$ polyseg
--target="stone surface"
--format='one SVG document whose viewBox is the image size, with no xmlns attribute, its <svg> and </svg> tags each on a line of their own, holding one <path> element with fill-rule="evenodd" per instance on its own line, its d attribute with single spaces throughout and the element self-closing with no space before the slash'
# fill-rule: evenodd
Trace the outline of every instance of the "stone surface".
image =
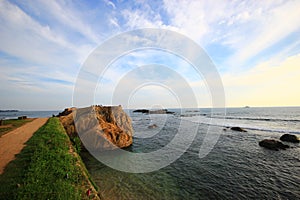
<svg viewBox="0 0 300 200">
<path fill-rule="evenodd" d="M 282 142 L 272 139 L 265 139 L 259 142 L 259 146 L 265 147 L 265 148 L 278 151 L 279 149 L 283 149 L 284 150 L 288 148 L 289 148 L 289 146 L 282 143 Z"/>
<path fill-rule="evenodd" d="M 58 115 L 67 133 L 70 137 L 74 137 L 79 134 L 81 140 L 86 148 L 90 150 L 108 150 L 118 148 L 129 147 L 132 143 L 133 130 L 131 120 L 127 114 L 123 110 L 121 106 L 90 106 L 92 107 L 82 108 L 77 109 L 75 108 L 68 108 Z"/>
<path fill-rule="evenodd" d="M 289 134 L 285 134 L 281 136 L 280 139 L 280 140 L 288 142 L 297 143 L 299 143 L 299 138 L 295 135 Z"/>
</svg>

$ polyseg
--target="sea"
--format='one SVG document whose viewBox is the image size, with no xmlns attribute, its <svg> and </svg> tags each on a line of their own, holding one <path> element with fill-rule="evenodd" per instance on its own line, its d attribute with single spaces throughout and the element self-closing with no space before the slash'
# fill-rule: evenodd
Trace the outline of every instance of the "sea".
<svg viewBox="0 0 300 200">
<path fill-rule="evenodd" d="M 56 115 L 61 111 L 26 111 L 8 110 L 1 110 L 0 113 L 0 119 L 16 119 L 21 116 L 27 116 L 29 118 L 36 118 L 53 117 L 51 116 Z"/>
<path fill-rule="evenodd" d="M 225 117 L 223 109 L 194 108 L 188 109 L 170 109 L 174 114 L 150 114 L 135 113 L 131 110 L 125 110 L 131 118 L 134 130 L 133 145 L 125 150 L 134 153 L 149 153 L 157 151 L 170 144 L 177 134 L 181 134 L 186 138 L 192 137 L 192 143 L 184 143 L 191 140 L 184 140 L 176 147 L 184 149 L 183 154 L 176 160 L 158 170 L 145 173 L 141 172 L 137 173 L 120 171 L 104 164 L 96 159 L 87 152 L 82 152 L 81 155 L 103 199 L 216 199 L 300 199 L 300 145 L 286 142 L 291 148 L 286 150 L 274 151 L 262 148 L 257 144 L 264 139 L 279 139 L 281 135 L 288 133 L 300 136 L 300 107 L 284 107 L 264 108 L 247 107 L 243 108 L 227 108 Z M 200 149 L 211 140 L 206 140 L 209 135 L 215 140 L 209 144 L 213 146 L 204 154 L 200 155 Z M 152 161 L 158 163 L 172 156 L 172 151 Z M 248 132 L 239 132 L 230 130 L 231 126 L 239 126 Z M 148 127 L 156 123 L 154 128 Z M 196 134 L 191 132 L 196 130 Z"/>
</svg>

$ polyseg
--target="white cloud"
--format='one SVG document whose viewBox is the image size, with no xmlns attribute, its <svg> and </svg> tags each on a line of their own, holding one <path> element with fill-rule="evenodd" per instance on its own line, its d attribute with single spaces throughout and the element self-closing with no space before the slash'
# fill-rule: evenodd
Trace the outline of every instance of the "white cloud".
<svg viewBox="0 0 300 200">
<path fill-rule="evenodd" d="M 97 44 L 102 40 L 101 36 L 103 36 L 99 33 L 95 33 L 89 25 L 84 20 L 84 16 L 80 14 L 82 14 L 75 10 L 70 9 L 70 6 L 64 5 L 62 2 L 58 1 L 45 1 L 41 0 L 40 3 L 46 8 L 48 12 L 60 22 L 66 26 L 71 28 L 75 31 L 77 31 L 87 38 L 91 40 L 93 42 Z"/>
<path fill-rule="evenodd" d="M 200 1 L 179 1 L 165 0 L 164 3 L 164 7 L 166 10 L 170 18 L 170 26 L 172 26 L 178 28 L 178 31 L 189 36 L 198 41 L 202 39 L 204 35 L 208 32 L 208 23 L 211 19 L 209 17 L 205 16 L 204 3 Z"/>
<path fill-rule="evenodd" d="M 300 1 L 259 1 L 261 2 L 241 1 L 188 1 L 182 0 L 178 1 L 164 0 L 164 7 L 168 13 L 169 21 L 168 27 L 176 27 L 173 30 L 179 31 L 195 40 L 205 48 L 212 44 L 220 44 L 225 46 L 233 51 L 233 55 L 224 59 L 222 63 L 227 67 L 231 67 L 235 70 L 241 68 L 247 61 L 291 34 L 300 29 L 299 19 L 300 15 L 298 11 L 300 7 Z"/>
<path fill-rule="evenodd" d="M 287 1 L 282 5 L 270 8 L 262 13 L 262 12 L 257 13 L 257 15 L 252 16 L 251 23 L 255 23 L 252 32 L 244 33 L 245 35 L 243 39 L 238 42 L 240 43 L 236 45 L 236 53 L 230 58 L 229 63 L 232 65 L 241 65 L 261 52 L 269 47 L 270 47 L 286 37 L 290 34 L 300 29 L 299 18 L 300 20 L 300 14 L 298 11 L 300 7 L 300 1 Z M 242 31 L 246 30 L 242 30 L 237 33 L 242 36 Z"/>
<path fill-rule="evenodd" d="M 62 36 L 53 31 L 48 25 L 42 25 L 27 14 L 17 6 L 5 1 L 0 1 L 0 19 L 2 20 L 0 28 L 0 50 L 14 57 L 20 58 L 27 62 L 32 62 L 50 66 L 69 66 L 73 64 L 83 56 L 87 52 L 82 52 L 83 49 L 86 50 L 92 47 L 79 47 L 68 41 Z M 59 52 L 64 52 L 64 57 L 63 55 Z"/>
<path fill-rule="evenodd" d="M 159 15 L 157 14 L 153 16 L 149 15 L 151 14 L 145 10 L 133 10 L 135 11 L 127 10 L 127 9 L 122 11 L 122 15 L 126 20 L 126 24 L 124 25 L 130 28 L 130 29 L 143 28 L 155 28 L 160 27 L 162 26 L 162 22 Z"/>
<path fill-rule="evenodd" d="M 116 9 L 116 6 L 115 5 L 112 1 L 106 0 L 103 1 L 107 4 L 106 5 L 110 6 L 114 9 Z"/>
</svg>

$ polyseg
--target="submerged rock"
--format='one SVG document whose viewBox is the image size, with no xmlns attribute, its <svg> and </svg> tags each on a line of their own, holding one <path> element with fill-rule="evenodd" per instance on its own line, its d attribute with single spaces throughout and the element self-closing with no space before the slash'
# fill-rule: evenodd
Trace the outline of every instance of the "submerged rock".
<svg viewBox="0 0 300 200">
<path fill-rule="evenodd" d="M 281 136 L 280 139 L 280 140 L 288 142 L 297 143 L 299 143 L 299 138 L 295 135 L 289 134 L 285 134 Z"/>
<path fill-rule="evenodd" d="M 240 127 L 231 127 L 231 130 L 235 131 L 244 132 L 248 132 L 246 130 Z"/>
<path fill-rule="evenodd" d="M 150 129 L 156 128 L 159 127 L 155 124 L 153 124 L 147 127 Z"/>
<path fill-rule="evenodd" d="M 71 138 L 76 136 L 80 133 L 80 138 L 86 148 L 87 146 L 89 150 L 107 150 L 111 149 L 127 147 L 132 144 L 133 129 L 132 127 L 131 120 L 128 116 L 123 110 L 121 106 L 92 106 L 85 108 L 71 108 L 65 109 L 65 111 L 59 114 L 59 118 L 65 129 L 67 133 Z"/>
<path fill-rule="evenodd" d="M 264 147 L 268 149 L 279 151 L 277 150 L 282 149 L 284 150 L 290 147 L 288 146 L 290 145 L 286 145 L 281 142 L 277 140 L 271 139 L 265 139 L 259 142 L 259 146 Z"/>
</svg>

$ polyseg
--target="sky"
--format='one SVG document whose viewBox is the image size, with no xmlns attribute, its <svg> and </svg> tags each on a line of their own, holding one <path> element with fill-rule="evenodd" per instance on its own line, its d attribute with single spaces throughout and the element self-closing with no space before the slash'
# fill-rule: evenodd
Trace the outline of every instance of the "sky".
<svg viewBox="0 0 300 200">
<path fill-rule="evenodd" d="M 216 67 L 223 84 L 226 107 L 254 106 L 299 106 L 300 100 L 300 0 L 230 1 L 170 0 L 154 1 L 139 0 L 135 1 L 83 0 L 22 0 L 0 0 L 0 109 L 39 110 L 59 110 L 74 105 L 73 93 L 80 73 L 86 60 L 104 42 L 121 33 L 144 28 L 155 28 L 173 31 L 193 40 L 204 50 Z M 146 49 L 127 53 L 110 64 L 104 74 L 95 78 L 94 98 L 86 102 L 104 105 L 119 104 L 126 108 L 153 107 L 167 108 L 172 107 L 212 107 L 211 93 L 202 75 L 195 71 L 191 64 L 178 55 L 156 49 Z M 180 102 L 179 96 L 186 96 L 188 91 L 193 93 L 196 103 L 188 103 L 189 97 Z M 132 88 L 128 93 L 123 94 L 125 88 Z"/>
</svg>

